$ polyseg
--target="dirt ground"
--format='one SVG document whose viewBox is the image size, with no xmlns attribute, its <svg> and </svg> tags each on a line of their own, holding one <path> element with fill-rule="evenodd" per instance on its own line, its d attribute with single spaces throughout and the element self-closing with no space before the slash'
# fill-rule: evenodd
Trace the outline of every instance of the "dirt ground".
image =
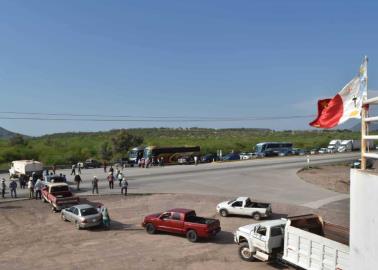
<svg viewBox="0 0 378 270">
<path fill-rule="evenodd" d="M 249 269 L 286 269 L 286 267 L 258 262 L 249 263 L 240 260 L 237 251 L 237 245 L 233 243 L 233 232 L 240 226 L 253 223 L 253 219 L 240 217 L 219 217 L 215 211 L 216 204 L 229 198 L 213 196 L 170 194 L 155 194 L 124 197 L 120 196 L 91 196 L 86 198 L 92 202 L 99 202 L 105 204 L 108 208 L 112 221 L 110 230 L 106 231 L 100 228 L 79 231 L 70 222 L 63 222 L 60 218 L 60 214 L 51 212 L 50 207 L 40 201 L 28 200 L 0 203 L 0 226 L 1 230 L 0 239 L 0 269 L 14 270 L 31 269 L 138 269 Z M 182 207 L 195 209 L 198 215 L 220 218 L 222 230 L 213 240 L 196 243 L 191 243 L 185 237 L 161 233 L 154 235 L 148 235 L 140 225 L 144 216 L 150 213 L 155 213 L 175 207 Z M 273 204 L 274 219 L 288 215 L 305 214 L 312 212 L 307 208 Z M 325 218 L 330 217 L 338 219 L 339 223 L 347 222 L 348 218 L 335 215 L 335 211 L 324 209 L 319 210 Z"/>
<path fill-rule="evenodd" d="M 350 166 L 344 165 L 326 165 L 328 166 L 323 166 L 306 169 L 302 170 L 298 172 L 298 176 L 305 181 L 312 184 L 320 186 L 327 189 L 342 193 L 349 193 L 350 185 Z"/>
</svg>

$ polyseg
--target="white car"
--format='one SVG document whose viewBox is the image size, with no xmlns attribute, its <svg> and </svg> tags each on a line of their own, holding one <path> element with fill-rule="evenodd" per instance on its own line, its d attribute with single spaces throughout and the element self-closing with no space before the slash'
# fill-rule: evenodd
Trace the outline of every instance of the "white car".
<svg viewBox="0 0 378 270">
<path fill-rule="evenodd" d="M 256 157 L 257 156 L 253 153 L 241 153 L 240 155 L 240 159 L 242 160 L 246 160 L 251 159 Z"/>
<path fill-rule="evenodd" d="M 255 220 L 259 220 L 263 217 L 269 217 L 272 212 L 271 204 L 267 203 L 256 202 L 252 202 L 249 197 L 241 197 L 229 201 L 225 201 L 218 204 L 216 208 L 217 212 L 222 216 L 225 217 L 231 214 L 236 215 L 241 215 L 253 217 Z"/>
<path fill-rule="evenodd" d="M 328 153 L 328 149 L 326 148 L 323 148 L 319 149 L 318 153 L 320 154 L 324 154 Z"/>
</svg>

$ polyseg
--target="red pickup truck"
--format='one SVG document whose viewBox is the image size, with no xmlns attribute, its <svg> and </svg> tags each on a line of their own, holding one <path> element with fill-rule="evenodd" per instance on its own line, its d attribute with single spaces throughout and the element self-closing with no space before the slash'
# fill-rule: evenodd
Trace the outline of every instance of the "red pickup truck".
<svg viewBox="0 0 378 270">
<path fill-rule="evenodd" d="M 142 226 L 146 228 L 147 233 L 153 234 L 157 231 L 162 231 L 186 235 L 187 239 L 192 242 L 196 242 L 200 238 L 208 238 L 217 234 L 221 229 L 219 220 L 215 219 L 205 218 L 197 216 L 194 210 L 178 208 L 176 209 L 172 209 L 162 213 L 159 213 L 146 216 L 143 221 Z"/>
<path fill-rule="evenodd" d="M 48 202 L 51 204 L 54 211 L 57 211 L 79 203 L 79 197 L 74 196 L 70 190 L 68 184 L 64 183 L 48 183 L 43 187 L 42 192 L 42 198 L 44 202 Z"/>
</svg>

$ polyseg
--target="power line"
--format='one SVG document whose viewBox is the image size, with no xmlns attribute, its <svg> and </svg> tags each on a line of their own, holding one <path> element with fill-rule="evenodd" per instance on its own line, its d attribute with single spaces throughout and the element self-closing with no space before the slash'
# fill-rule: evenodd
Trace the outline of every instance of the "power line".
<svg viewBox="0 0 378 270">
<path fill-rule="evenodd" d="M 95 114 L 80 114 L 58 113 L 25 112 L 0 112 L 0 114 L 26 115 L 47 116 L 49 117 L 27 117 L 25 116 L 20 117 L 8 116 L 0 116 L 0 119 L 19 120 L 27 120 L 50 121 L 81 121 L 104 122 L 182 122 L 180 121 L 189 122 L 202 122 L 215 121 L 219 122 L 238 121 L 249 121 L 272 120 L 279 120 L 302 119 L 313 118 L 315 115 L 303 115 L 281 116 L 269 116 L 261 117 L 255 116 L 233 117 L 217 117 L 195 116 L 148 116 L 126 115 L 117 115 Z M 51 116 L 68 116 L 72 118 L 62 118 L 50 117 Z M 90 118 L 76 118 L 78 117 L 92 117 Z M 120 118 L 127 118 L 125 119 L 118 119 Z"/>
<path fill-rule="evenodd" d="M 85 122 L 222 122 L 245 121 L 251 121 L 274 120 L 285 120 L 300 119 L 304 119 L 313 118 L 313 115 L 309 115 L 305 116 L 292 116 L 270 117 L 266 117 L 244 118 L 220 118 L 198 119 L 114 119 L 96 118 L 98 119 L 92 118 L 58 118 L 36 117 L 6 117 L 0 116 L 0 119 L 7 120 L 23 120 L 46 121 L 62 121 Z"/>
</svg>

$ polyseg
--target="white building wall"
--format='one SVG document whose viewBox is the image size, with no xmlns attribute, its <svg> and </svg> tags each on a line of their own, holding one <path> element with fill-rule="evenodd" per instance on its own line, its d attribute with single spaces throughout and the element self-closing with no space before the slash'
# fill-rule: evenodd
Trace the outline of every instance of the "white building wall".
<svg viewBox="0 0 378 270">
<path fill-rule="evenodd" d="M 378 269 L 378 176 L 368 172 L 355 169 L 351 169 L 351 187 L 350 192 L 351 196 L 350 209 L 350 269 L 357 270 L 357 269 L 370 270 Z"/>
</svg>

